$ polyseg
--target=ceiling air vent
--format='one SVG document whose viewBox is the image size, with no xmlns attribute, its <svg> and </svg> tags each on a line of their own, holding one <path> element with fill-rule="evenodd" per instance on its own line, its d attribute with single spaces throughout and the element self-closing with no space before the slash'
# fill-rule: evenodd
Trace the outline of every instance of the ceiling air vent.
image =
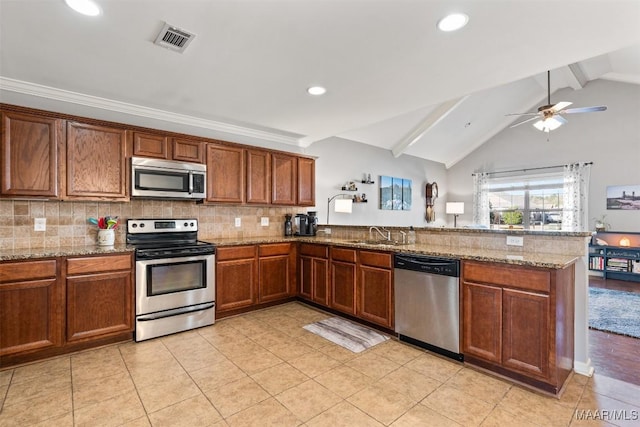
<svg viewBox="0 0 640 427">
<path fill-rule="evenodd" d="M 166 23 L 155 40 L 154 44 L 182 53 L 193 39 L 195 35 L 173 26 Z"/>
</svg>

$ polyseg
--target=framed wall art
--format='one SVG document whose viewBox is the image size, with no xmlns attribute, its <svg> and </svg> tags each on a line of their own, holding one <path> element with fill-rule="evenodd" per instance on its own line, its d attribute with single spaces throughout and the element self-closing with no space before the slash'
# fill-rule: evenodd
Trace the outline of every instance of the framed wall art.
<svg viewBox="0 0 640 427">
<path fill-rule="evenodd" d="M 386 176 L 380 176 L 380 209 L 385 210 L 411 210 L 412 200 L 412 180 Z"/>
<path fill-rule="evenodd" d="M 620 186 L 607 186 L 607 210 L 640 210 L 640 185 L 624 185 Z"/>
</svg>

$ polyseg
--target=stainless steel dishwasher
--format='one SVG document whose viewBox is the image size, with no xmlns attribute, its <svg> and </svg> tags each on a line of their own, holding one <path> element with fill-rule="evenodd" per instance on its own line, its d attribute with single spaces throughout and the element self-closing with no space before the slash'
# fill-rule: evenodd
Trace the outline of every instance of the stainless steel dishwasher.
<svg viewBox="0 0 640 427">
<path fill-rule="evenodd" d="M 394 261 L 395 313 L 395 329 L 400 340 L 419 346 L 457 360 L 463 360 L 463 356 L 460 352 L 459 307 L 459 260 L 453 259 L 406 254 L 397 254 Z"/>
</svg>

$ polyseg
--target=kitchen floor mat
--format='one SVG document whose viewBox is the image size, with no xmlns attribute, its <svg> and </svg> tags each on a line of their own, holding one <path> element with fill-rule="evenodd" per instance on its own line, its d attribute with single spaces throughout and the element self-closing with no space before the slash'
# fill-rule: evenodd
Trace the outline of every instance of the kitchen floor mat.
<svg viewBox="0 0 640 427">
<path fill-rule="evenodd" d="M 303 328 L 309 331 L 356 353 L 358 353 L 389 339 L 389 337 L 371 329 L 338 317 L 334 317 L 303 326 Z"/>
</svg>

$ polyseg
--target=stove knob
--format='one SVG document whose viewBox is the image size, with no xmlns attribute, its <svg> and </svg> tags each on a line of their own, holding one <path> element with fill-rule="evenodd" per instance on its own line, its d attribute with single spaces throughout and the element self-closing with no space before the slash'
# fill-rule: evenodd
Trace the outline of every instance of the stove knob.
<svg viewBox="0 0 640 427">
<path fill-rule="evenodd" d="M 135 223 L 133 223 L 132 226 L 132 228 L 137 228 L 137 224 Z"/>
<path fill-rule="evenodd" d="M 186 221 L 184 224 L 184 227 L 188 227 L 188 223 Z"/>
<path fill-rule="evenodd" d="M 194 223 L 192 221 L 190 224 L 191 227 L 194 227 Z"/>
<path fill-rule="evenodd" d="M 143 224 L 142 222 L 140 225 L 140 228 L 144 228 L 145 226 L 144 222 Z"/>
</svg>

